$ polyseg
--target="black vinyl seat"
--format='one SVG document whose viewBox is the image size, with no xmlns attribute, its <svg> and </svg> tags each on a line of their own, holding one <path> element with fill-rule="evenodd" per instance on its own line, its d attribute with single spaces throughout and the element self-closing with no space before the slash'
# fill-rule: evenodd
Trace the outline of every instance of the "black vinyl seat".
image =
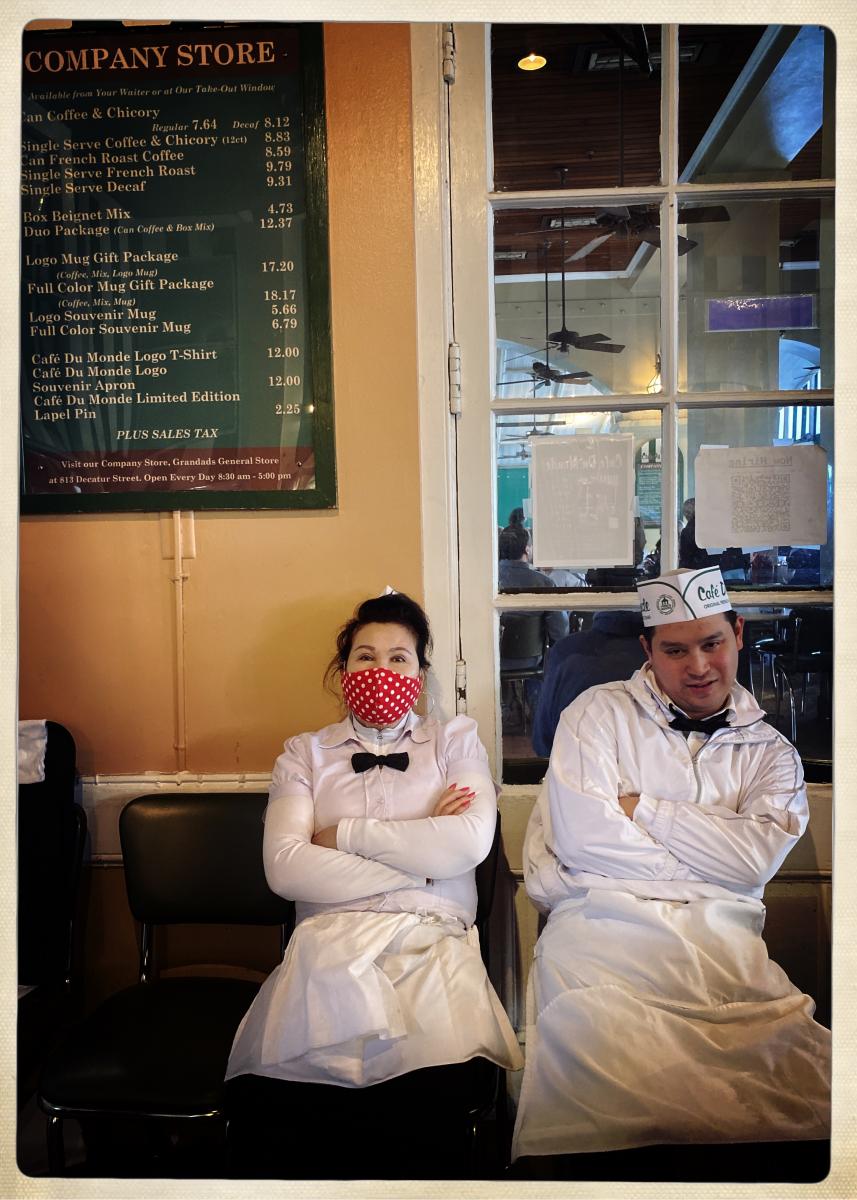
<svg viewBox="0 0 857 1200">
<path fill-rule="evenodd" d="M 17 823 L 18 907 L 17 935 L 19 1000 L 18 1009 L 18 1100 L 22 1103 L 35 1088 L 38 1065 L 45 1051 L 76 1015 L 80 999 L 80 965 L 76 950 L 76 921 L 78 897 L 87 827 L 85 812 L 75 798 L 77 782 L 75 742 L 70 732 L 59 723 L 48 721 L 43 780 L 19 784 Z"/>
<path fill-rule="evenodd" d="M 223 1078 L 234 1033 L 259 988 L 259 982 L 213 974 L 155 978 L 152 961 L 154 926 L 174 924 L 280 925 L 282 950 L 294 919 L 294 905 L 269 891 L 262 862 L 263 813 L 268 798 L 263 794 L 240 792 L 142 796 L 131 801 L 122 811 L 119 824 L 129 906 L 142 925 L 140 982 L 109 997 L 46 1059 L 39 1083 L 39 1104 L 48 1117 L 48 1153 L 52 1175 L 64 1170 L 62 1123 L 64 1118 L 208 1119 L 223 1124 Z"/>
<path fill-rule="evenodd" d="M 417 1070 L 368 1087 L 350 1088 L 329 1084 L 298 1082 L 248 1075 L 237 1076 L 227 1083 L 231 1176 L 238 1178 L 352 1178 L 356 1177 L 451 1178 L 482 1173 L 498 1177 L 508 1159 L 509 1130 L 505 1070 L 479 1056 L 469 1061 Z M 501 854 L 500 814 L 488 857 L 476 868 L 477 908 L 475 920 L 486 970 L 491 971 L 489 927 Z M 282 1130 L 289 1130 L 288 1149 Z M 337 1153 L 330 1154 L 332 1138 Z"/>
</svg>

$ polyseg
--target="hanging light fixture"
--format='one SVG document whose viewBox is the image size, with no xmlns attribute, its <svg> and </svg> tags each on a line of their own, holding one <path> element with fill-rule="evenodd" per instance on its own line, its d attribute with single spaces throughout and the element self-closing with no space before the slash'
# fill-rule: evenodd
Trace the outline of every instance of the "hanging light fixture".
<svg viewBox="0 0 857 1200">
<path fill-rule="evenodd" d="M 660 353 L 656 353 L 655 374 L 648 384 L 646 390 L 648 394 L 658 393 L 662 390 L 661 367 Z"/>
<path fill-rule="evenodd" d="M 533 71 L 538 70 L 545 66 L 547 61 L 545 57 L 532 51 L 531 53 L 520 59 L 517 64 L 520 69 L 526 71 Z"/>
</svg>

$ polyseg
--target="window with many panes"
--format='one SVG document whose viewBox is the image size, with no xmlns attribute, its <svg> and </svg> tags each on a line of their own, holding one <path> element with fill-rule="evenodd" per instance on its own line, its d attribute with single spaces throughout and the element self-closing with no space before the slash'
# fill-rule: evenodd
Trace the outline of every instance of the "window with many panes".
<svg viewBox="0 0 857 1200">
<path fill-rule="evenodd" d="M 788 736 L 793 729 L 805 763 L 830 760 L 830 611 L 833 573 L 833 267 L 835 50 L 832 34 L 820 26 L 507 25 L 456 27 L 459 72 L 452 90 L 450 126 L 456 338 L 479 362 L 464 379 L 465 419 L 459 430 L 459 534 L 462 547 L 462 628 L 485 617 L 486 538 L 492 538 L 494 620 L 490 687 L 506 782 L 540 779 L 549 743 L 535 725 L 555 642 L 605 621 L 604 613 L 636 609 L 635 580 L 677 566 L 718 562 L 748 631 L 740 676 Z M 603 461 L 622 465 L 559 493 L 549 491 L 549 473 Z M 818 671 L 792 672 L 784 657 L 801 627 Z M 576 525 L 574 537 L 548 536 L 561 523 Z M 483 303 L 478 275 L 483 264 L 491 281 Z M 480 518 L 487 486 L 491 493 L 490 523 Z M 485 166 L 484 191 L 474 200 L 474 179 Z M 473 633 L 477 661 L 487 644 Z M 484 122 L 473 114 L 484 97 Z M 477 708 L 486 693 L 476 681 Z"/>
</svg>

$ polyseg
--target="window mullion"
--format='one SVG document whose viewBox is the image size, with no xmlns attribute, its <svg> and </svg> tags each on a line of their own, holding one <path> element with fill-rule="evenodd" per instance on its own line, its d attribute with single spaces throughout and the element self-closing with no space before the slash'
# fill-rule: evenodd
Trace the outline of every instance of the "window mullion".
<svg viewBox="0 0 857 1200">
<path fill-rule="evenodd" d="M 665 25 L 662 29 L 662 94 L 661 101 L 662 173 L 668 192 L 661 206 L 661 289 L 660 352 L 662 385 L 666 404 L 662 417 L 661 536 L 661 569 L 672 569 L 678 562 L 677 511 L 678 479 L 678 429 L 676 399 L 678 387 L 679 327 L 676 186 L 678 174 L 678 25 Z"/>
</svg>

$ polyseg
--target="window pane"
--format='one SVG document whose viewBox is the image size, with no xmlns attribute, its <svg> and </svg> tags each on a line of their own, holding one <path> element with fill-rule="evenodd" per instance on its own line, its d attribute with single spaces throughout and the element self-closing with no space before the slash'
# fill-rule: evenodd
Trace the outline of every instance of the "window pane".
<svg viewBox="0 0 857 1200">
<path fill-rule="evenodd" d="M 497 414 L 496 423 L 498 556 L 499 591 L 503 592 L 536 591 L 554 587 L 593 588 L 612 591 L 633 589 L 636 578 L 656 573 L 659 565 L 661 518 L 661 413 L 656 410 L 625 412 L 585 412 L 545 414 Z M 592 437 L 601 434 L 632 434 L 634 450 L 635 519 L 626 554 L 615 565 L 593 567 L 590 563 L 577 561 L 560 566 L 543 567 L 532 561 L 531 468 L 531 438 L 549 435 L 561 437 Z M 521 525 L 524 531 L 510 532 L 508 528 Z"/>
<path fill-rule="evenodd" d="M 579 207 L 553 210 L 501 210 L 494 213 L 495 303 L 496 334 L 499 348 L 497 391 L 499 397 L 589 394 L 600 395 L 644 393 L 659 390 L 660 264 L 658 207 L 639 205 L 607 208 Z"/>
<path fill-rule="evenodd" d="M 757 702 L 765 711 L 769 722 L 780 729 L 797 746 L 808 780 L 829 781 L 832 750 L 833 615 L 831 606 L 809 605 L 752 607 L 736 605 L 736 610 L 744 618 L 743 647 L 739 657 L 739 681 L 752 688 Z"/>
<path fill-rule="evenodd" d="M 646 659 L 638 639 L 640 620 L 637 606 L 624 610 L 570 610 L 568 636 L 545 649 L 544 613 L 500 612 L 499 664 L 504 783 L 536 783 L 543 778 L 561 711 L 590 686 L 629 678 Z M 738 683 L 751 690 L 770 723 L 792 738 L 791 709 L 794 700 L 795 740 L 809 778 L 824 779 L 818 768 L 830 763 L 832 744 L 831 698 L 832 694 L 831 611 L 830 606 L 734 606 L 745 622 L 737 672 Z M 804 644 L 817 670 L 791 670 L 787 657 L 799 620 Z M 776 674 L 780 675 L 782 695 L 777 705 Z"/>
<path fill-rule="evenodd" d="M 541 613 L 501 612 L 499 647 L 503 749 L 503 778 L 505 782 L 536 782 L 543 776 L 560 713 L 579 693 L 596 684 L 627 678 L 646 660 L 638 639 L 642 626 L 637 606 L 627 610 L 570 611 L 570 636 L 550 646 L 540 659 L 515 657 L 520 649 L 539 649 Z M 524 639 L 532 635 L 535 639 L 534 646 L 523 646 Z"/>
<path fill-rule="evenodd" d="M 660 182 L 660 25 L 544 25 L 494 24 L 491 29 L 491 70 L 495 190 L 530 190 L 566 187 L 631 186 L 654 184 Z M 547 60 L 539 69 L 522 70 L 518 63 L 532 54 Z"/>
<path fill-rule="evenodd" d="M 726 182 L 834 177 L 835 42 L 831 32 L 819 26 L 681 26 L 679 33 L 679 182 Z"/>
<path fill-rule="evenodd" d="M 691 243 L 680 243 L 680 353 L 679 386 L 686 391 L 766 391 L 833 388 L 833 200 L 826 198 L 799 196 L 783 199 L 682 203 L 678 217 L 680 234 Z"/>
<path fill-rule="evenodd" d="M 686 523 L 680 535 L 679 560 L 680 566 L 699 566 L 711 561 L 719 562 L 728 588 L 780 589 L 830 587 L 833 581 L 833 464 L 834 458 L 833 407 L 809 405 L 784 407 L 679 409 L 679 443 L 686 466 L 685 495 L 689 498 L 683 513 Z M 827 540 L 823 545 L 787 540 L 775 546 L 760 545 L 758 539 L 740 539 L 745 545 L 728 547 L 698 547 L 695 528 L 706 497 L 697 493 L 697 456 L 701 447 L 783 447 L 799 445 L 819 445 L 828 456 L 822 493 L 813 499 L 826 514 Z M 767 498 L 762 492 L 756 499 L 759 513 Z M 718 503 L 729 505 L 732 499 L 717 496 Z M 782 508 L 783 501 L 777 498 L 775 502 Z"/>
</svg>

